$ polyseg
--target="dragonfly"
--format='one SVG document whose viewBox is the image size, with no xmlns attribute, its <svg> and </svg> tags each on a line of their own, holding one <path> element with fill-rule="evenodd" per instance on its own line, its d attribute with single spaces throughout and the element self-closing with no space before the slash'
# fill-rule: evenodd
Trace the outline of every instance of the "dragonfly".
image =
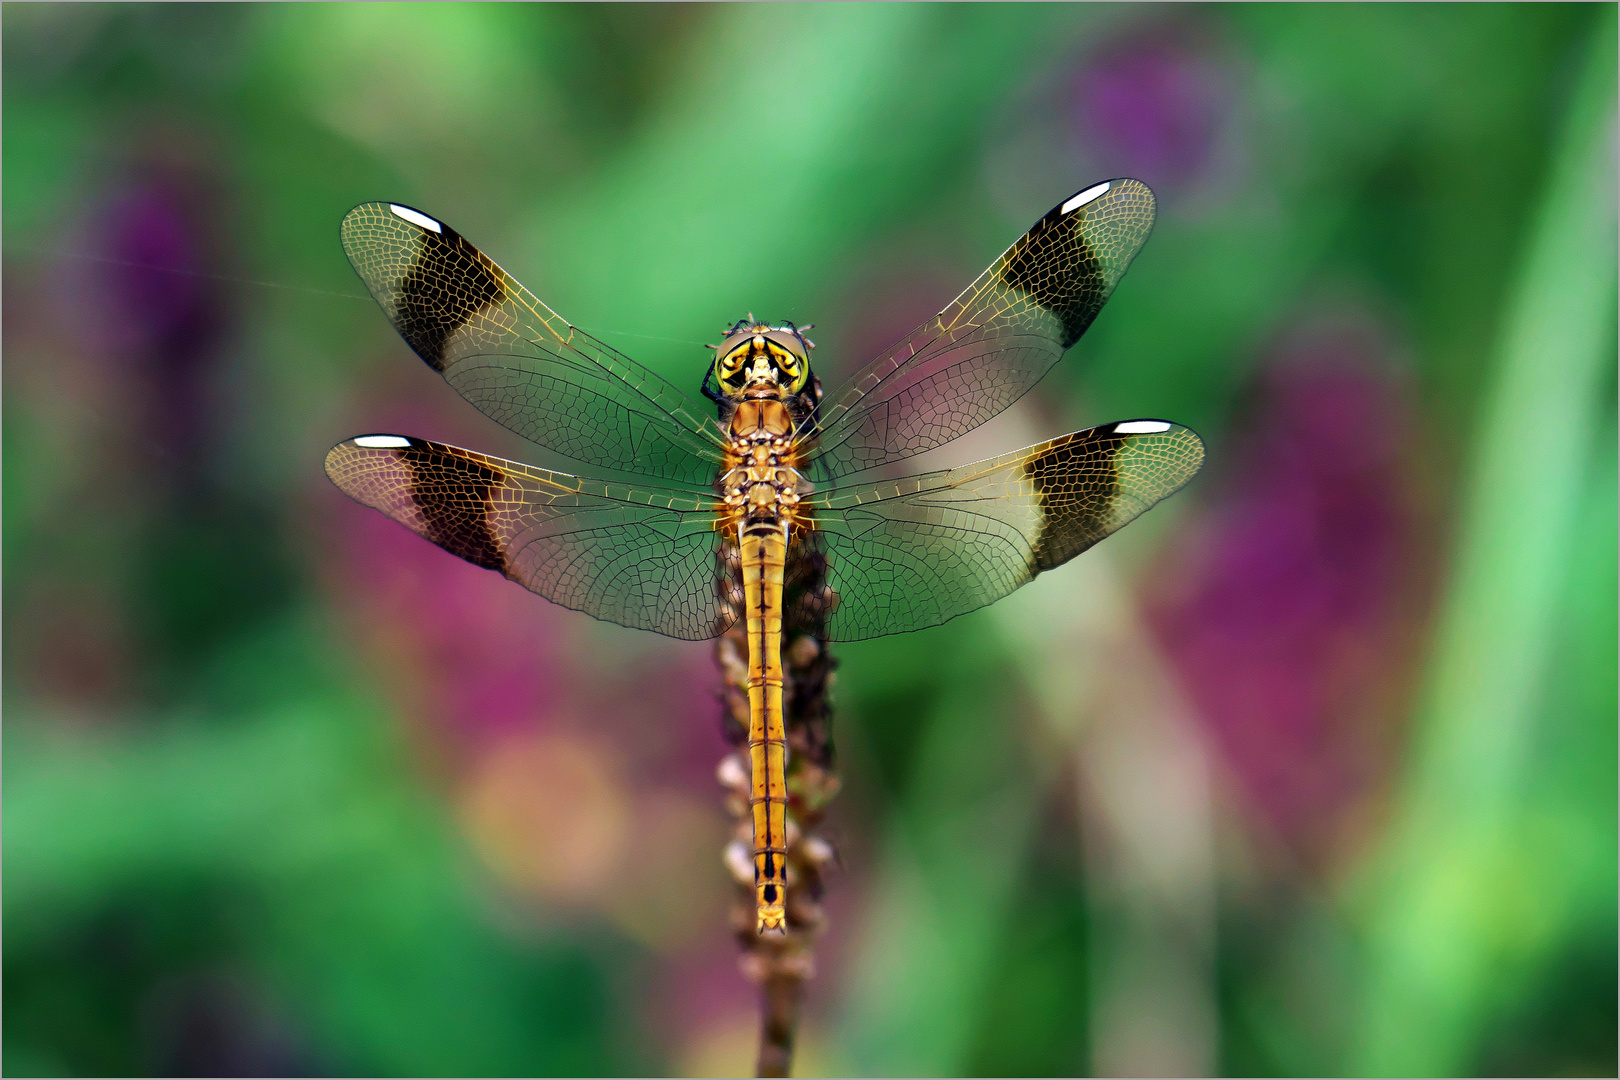
<svg viewBox="0 0 1620 1080">
<path fill-rule="evenodd" d="M 888 467 L 957 439 L 1008 408 L 1034 386 L 1091 325 L 1148 236 L 1155 218 L 1155 196 L 1137 179 L 1115 179 L 1086 187 L 1048 212 L 938 314 L 827 393 L 812 368 L 809 328 L 740 318 L 706 360 L 699 390 L 708 405 L 564 319 L 447 224 L 402 203 L 366 202 L 345 215 L 339 232 L 353 267 L 408 346 L 471 404 L 518 435 L 584 466 L 579 474 L 556 472 L 413 436 L 371 433 L 339 442 L 325 458 L 326 473 L 341 490 L 458 557 L 502 574 L 556 604 L 606 621 L 684 639 L 704 639 L 746 629 L 756 932 L 786 933 L 788 832 L 782 653 L 783 633 L 809 633 L 827 643 L 928 629 L 992 603 L 1091 547 L 1185 485 L 1204 462 L 1203 442 L 1188 427 L 1151 417 L 1102 424 L 971 464 L 892 479 Z"/>
</svg>

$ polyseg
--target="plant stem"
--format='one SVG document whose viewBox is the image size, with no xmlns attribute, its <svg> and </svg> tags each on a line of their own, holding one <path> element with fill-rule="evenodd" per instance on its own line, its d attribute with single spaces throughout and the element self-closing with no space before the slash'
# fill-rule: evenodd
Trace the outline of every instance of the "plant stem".
<svg viewBox="0 0 1620 1080">
<path fill-rule="evenodd" d="M 792 974 L 779 972 L 768 975 L 762 988 L 762 1009 L 760 1039 L 755 1075 L 762 1077 L 788 1077 L 791 1072 L 792 1057 L 804 982 L 803 978 Z"/>
</svg>

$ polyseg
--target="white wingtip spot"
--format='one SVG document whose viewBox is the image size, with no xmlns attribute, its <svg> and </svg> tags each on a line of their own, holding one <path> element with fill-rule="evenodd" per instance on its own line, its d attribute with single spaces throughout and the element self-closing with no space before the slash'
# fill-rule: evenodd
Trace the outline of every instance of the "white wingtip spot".
<svg viewBox="0 0 1620 1080">
<path fill-rule="evenodd" d="M 395 204 L 390 204 L 390 209 L 395 215 L 424 229 L 439 233 L 443 231 L 440 223 L 433 219 L 410 208 Z"/>
<path fill-rule="evenodd" d="M 1061 206 L 1060 214 L 1065 215 L 1094 200 L 1108 191 L 1110 187 L 1110 182 L 1102 182 L 1075 195 Z"/>
<path fill-rule="evenodd" d="M 1155 420 L 1138 420 L 1115 424 L 1114 430 L 1116 434 L 1140 434 L 1161 433 L 1170 429 L 1172 425 L 1168 422 Z"/>
<path fill-rule="evenodd" d="M 353 441 L 355 445 L 364 448 L 407 448 L 411 445 L 409 439 L 395 435 L 368 435 L 355 438 Z"/>
</svg>

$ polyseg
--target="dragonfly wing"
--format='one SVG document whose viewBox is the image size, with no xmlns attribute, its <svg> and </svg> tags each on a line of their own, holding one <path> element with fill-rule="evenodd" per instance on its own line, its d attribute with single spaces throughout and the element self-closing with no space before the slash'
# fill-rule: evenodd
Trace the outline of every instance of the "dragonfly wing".
<svg viewBox="0 0 1620 1080">
<path fill-rule="evenodd" d="M 553 602 L 613 623 L 695 641 L 725 632 L 735 615 L 724 615 L 717 594 L 714 497 L 679 490 L 631 486 L 553 472 L 443 444 L 402 436 L 382 435 L 347 440 L 332 448 L 325 461 L 327 474 L 349 496 L 380 511 L 448 551 L 479 566 L 499 572 Z"/>
<path fill-rule="evenodd" d="M 411 208 L 389 203 L 365 203 L 348 212 L 341 225 L 342 244 L 353 266 L 405 341 L 475 407 L 522 436 L 575 460 L 707 490 L 717 472 L 719 432 L 684 393 L 642 365 L 570 325 L 453 229 Z"/>
<path fill-rule="evenodd" d="M 937 316 L 870 363 L 821 405 L 820 476 L 836 476 L 902 460 L 953 440 L 1003 411 L 1034 386 L 1091 324 L 1147 238 L 1156 214 L 1152 191 L 1138 180 L 1116 179 L 1082 191 L 1050 211 Z"/>
<path fill-rule="evenodd" d="M 1203 464 L 1203 443 L 1191 429 L 1163 421 L 1142 420 L 1110 424 L 1066 435 L 1007 455 L 947 470 L 890 481 L 832 489 L 814 496 L 815 531 L 806 538 L 825 556 L 833 603 L 825 625 L 829 640 L 855 640 L 930 627 L 994 602 L 1046 570 L 1060 565 L 1120 528 L 1187 483 Z"/>
</svg>

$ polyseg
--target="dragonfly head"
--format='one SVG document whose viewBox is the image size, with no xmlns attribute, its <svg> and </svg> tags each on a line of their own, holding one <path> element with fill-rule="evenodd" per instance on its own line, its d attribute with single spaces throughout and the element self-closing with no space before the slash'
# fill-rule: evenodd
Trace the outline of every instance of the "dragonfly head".
<svg viewBox="0 0 1620 1080">
<path fill-rule="evenodd" d="M 810 379 L 809 353 L 814 346 L 793 323 L 776 326 L 755 322 L 751 314 L 747 319 L 740 320 L 728 330 L 721 344 L 717 346 L 713 375 L 723 394 L 737 400 L 766 391 L 774 397 L 798 394 Z"/>
</svg>

